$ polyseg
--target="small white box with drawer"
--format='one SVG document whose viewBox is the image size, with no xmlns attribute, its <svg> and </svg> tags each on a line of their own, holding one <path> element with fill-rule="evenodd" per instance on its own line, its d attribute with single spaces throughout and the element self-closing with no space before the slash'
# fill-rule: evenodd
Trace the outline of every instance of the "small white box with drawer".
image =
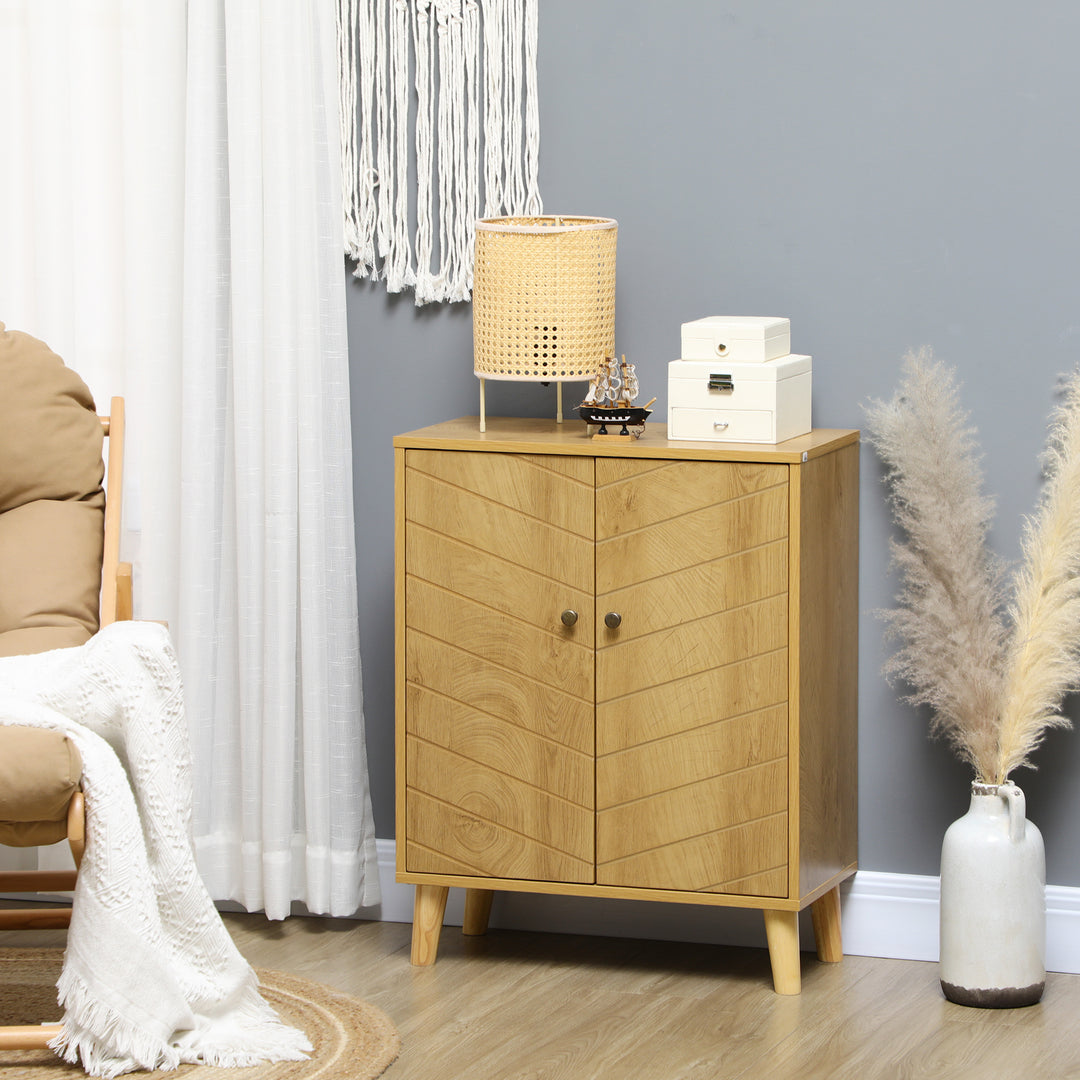
<svg viewBox="0 0 1080 1080">
<path fill-rule="evenodd" d="M 763 363 L 737 363 L 680 359 L 669 363 L 668 407 L 668 438 L 675 440 L 695 440 L 733 442 L 775 443 L 811 432 L 811 391 L 812 357 L 803 355 L 794 355 Z"/>
<path fill-rule="evenodd" d="M 762 363 L 787 356 L 790 352 L 790 322 L 788 318 L 745 316 L 711 316 L 682 324 L 681 333 L 681 358 L 685 360 L 701 360 L 724 359 L 732 363 Z"/>
</svg>

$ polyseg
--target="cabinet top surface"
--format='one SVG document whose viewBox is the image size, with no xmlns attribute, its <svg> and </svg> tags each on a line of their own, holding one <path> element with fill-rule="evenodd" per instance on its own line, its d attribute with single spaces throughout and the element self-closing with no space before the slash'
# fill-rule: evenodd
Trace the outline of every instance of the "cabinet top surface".
<svg viewBox="0 0 1080 1080">
<path fill-rule="evenodd" d="M 859 440 L 859 431 L 852 429 L 816 429 L 807 434 L 774 444 L 668 440 L 666 423 L 647 423 L 641 439 L 619 440 L 592 439 L 584 422 L 570 418 L 559 424 L 554 419 L 487 417 L 485 433 L 479 431 L 479 418 L 474 416 L 455 419 L 396 436 L 393 441 L 396 448 L 495 451 L 493 452 L 656 458 L 673 457 L 708 460 L 799 462 L 827 454 Z"/>
</svg>

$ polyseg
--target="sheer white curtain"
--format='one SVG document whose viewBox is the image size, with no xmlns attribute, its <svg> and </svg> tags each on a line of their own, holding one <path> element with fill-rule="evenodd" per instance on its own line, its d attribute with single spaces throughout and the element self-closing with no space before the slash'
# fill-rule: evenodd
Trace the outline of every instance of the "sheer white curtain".
<svg viewBox="0 0 1080 1080">
<path fill-rule="evenodd" d="M 0 0 L 0 31 L 7 55 L 0 67 L 0 129 L 5 132 L 0 194 L 0 321 L 43 337 L 88 380 L 100 403 L 121 392 L 129 401 L 127 541 L 136 563 L 137 614 L 169 620 L 180 653 L 196 767 L 195 841 L 201 869 L 213 895 L 282 918 L 296 899 L 313 911 L 343 916 L 379 899 L 364 745 L 357 623 L 338 132 L 335 0 L 154 0 Z"/>
</svg>

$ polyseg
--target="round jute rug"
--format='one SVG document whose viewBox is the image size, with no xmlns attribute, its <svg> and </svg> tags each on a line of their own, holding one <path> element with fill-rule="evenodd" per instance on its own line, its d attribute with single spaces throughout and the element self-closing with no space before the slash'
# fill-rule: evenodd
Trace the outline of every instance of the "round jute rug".
<svg viewBox="0 0 1080 1080">
<path fill-rule="evenodd" d="M 140 1072 L 128 1075 L 165 1080 L 374 1080 L 397 1058 L 401 1039 L 388 1017 L 379 1009 L 363 1001 L 304 978 L 277 971 L 258 969 L 261 992 L 285 1023 L 304 1029 L 315 1049 L 307 1061 L 227 1069 L 187 1064 L 173 1071 Z M 0 949 L 0 1024 L 56 1023 L 60 1018 L 55 989 L 62 962 L 62 949 Z M 0 1080 L 73 1080 L 86 1075 L 80 1067 L 68 1065 L 50 1051 L 8 1051 L 0 1051 Z"/>
</svg>

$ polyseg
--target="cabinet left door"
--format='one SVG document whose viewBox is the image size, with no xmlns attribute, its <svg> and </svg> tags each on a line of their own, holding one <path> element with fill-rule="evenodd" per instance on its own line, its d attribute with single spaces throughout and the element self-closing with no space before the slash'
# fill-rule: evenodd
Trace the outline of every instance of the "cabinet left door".
<svg viewBox="0 0 1080 1080">
<path fill-rule="evenodd" d="M 404 483 L 405 744 L 406 871 L 497 878 L 588 883 L 594 882 L 595 740 L 594 705 L 594 466 L 592 458 L 412 449 L 405 452 Z"/>
</svg>

